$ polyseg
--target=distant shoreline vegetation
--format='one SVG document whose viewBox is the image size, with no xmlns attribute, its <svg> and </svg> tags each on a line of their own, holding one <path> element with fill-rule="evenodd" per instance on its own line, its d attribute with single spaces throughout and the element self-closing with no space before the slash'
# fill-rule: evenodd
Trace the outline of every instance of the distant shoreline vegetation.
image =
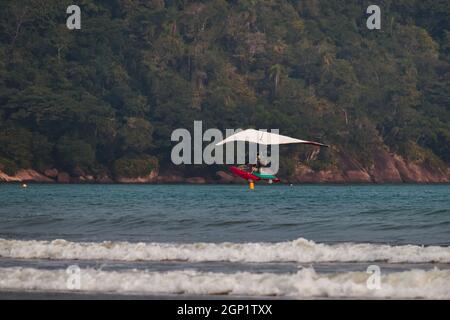
<svg viewBox="0 0 450 320">
<path fill-rule="evenodd" d="M 284 148 L 280 153 L 280 175 L 285 181 L 300 182 L 449 182 L 450 156 L 450 52 L 449 1 L 392 0 L 382 1 L 382 30 L 367 30 L 367 4 L 319 1 L 149 1 L 145 3 L 112 1 L 85 1 L 82 6 L 83 26 L 81 30 L 67 30 L 66 11 L 69 1 L 28 1 L 4 1 L 0 3 L 0 182 L 22 177 L 25 181 L 93 182 L 155 183 L 159 181 L 199 183 L 223 181 L 233 183 L 234 179 L 222 166 L 175 166 L 170 162 L 171 134 L 177 127 L 191 129 L 194 120 L 202 120 L 208 128 L 279 128 L 281 134 L 324 142 L 334 147 L 320 151 L 300 146 Z"/>
</svg>

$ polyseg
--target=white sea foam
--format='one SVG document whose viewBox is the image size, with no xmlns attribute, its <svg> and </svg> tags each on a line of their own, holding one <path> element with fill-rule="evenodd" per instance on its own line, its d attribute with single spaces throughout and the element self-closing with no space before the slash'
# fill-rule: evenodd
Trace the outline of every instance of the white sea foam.
<svg viewBox="0 0 450 320">
<path fill-rule="evenodd" d="M 119 271 L 104 271 L 93 269 L 82 269 L 80 275 L 80 291 L 93 293 L 150 294 L 224 295 L 263 296 L 276 296 L 302 298 L 325 297 L 392 298 L 419 298 L 450 299 L 450 270 L 413 270 L 387 274 L 381 276 L 381 288 L 377 290 L 369 290 L 366 284 L 369 275 L 362 272 L 353 272 L 333 274 L 318 274 L 310 267 L 291 274 L 256 273 L 242 272 L 229 274 L 225 273 L 199 272 L 190 270 L 162 272 L 151 272 L 139 270 Z M 13 267 L 15 268 L 0 268 L 0 290 L 5 291 L 12 290 L 27 291 L 31 290 L 48 291 L 68 291 L 67 284 L 68 274 L 63 270 L 44 270 L 29 268 Z"/>
<path fill-rule="evenodd" d="M 300 238 L 293 241 L 274 243 L 206 243 L 179 244 L 169 243 L 91 242 L 70 242 L 65 240 L 43 241 L 29 241 L 0 239 L 0 257 L 28 259 L 110 260 L 129 261 L 162 261 L 177 260 L 193 262 L 208 261 L 253 262 L 298 262 L 302 263 L 319 262 L 365 262 L 384 261 L 392 263 L 425 263 L 429 262 L 450 263 L 450 247 L 434 246 L 401 245 L 397 246 L 364 243 L 358 244 L 351 243 L 333 244 L 320 244 Z"/>
</svg>

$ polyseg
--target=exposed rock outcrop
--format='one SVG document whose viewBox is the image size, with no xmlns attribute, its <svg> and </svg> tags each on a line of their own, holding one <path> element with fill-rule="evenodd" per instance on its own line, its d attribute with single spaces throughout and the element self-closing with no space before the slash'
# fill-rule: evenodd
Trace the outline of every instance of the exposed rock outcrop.
<svg viewBox="0 0 450 320">
<path fill-rule="evenodd" d="M 450 168 L 443 169 L 438 167 L 433 167 L 425 162 L 407 162 L 403 157 L 380 148 L 374 153 L 372 166 L 366 168 L 349 155 L 342 153 L 338 155 L 337 163 L 332 167 L 324 170 L 314 170 L 308 166 L 300 163 L 296 166 L 294 174 L 288 178 L 288 182 L 299 183 L 424 183 L 450 183 Z M 225 184 L 236 183 L 245 183 L 245 180 L 235 176 L 230 172 L 224 171 L 217 171 L 215 177 L 205 176 L 197 176 L 185 178 L 181 170 L 173 169 L 164 172 L 160 172 L 156 169 L 146 176 L 132 178 L 128 177 L 116 177 L 112 179 L 106 171 L 95 176 L 88 174 L 82 170 L 74 170 L 72 175 L 54 168 L 45 170 L 43 174 L 31 169 L 21 169 L 16 174 L 11 176 L 0 170 L 0 182 L 32 182 L 49 183 L 53 182 L 64 183 L 137 183 L 141 184 L 150 183 L 185 183 L 194 184 L 217 183 Z"/>
<path fill-rule="evenodd" d="M 423 163 L 408 163 L 400 156 L 396 154 L 392 154 L 383 149 L 379 149 L 374 155 L 373 164 L 370 169 L 366 169 L 360 164 L 349 156 L 344 154 L 340 154 L 339 162 L 335 168 L 331 170 L 327 170 L 315 171 L 308 167 L 302 164 L 297 165 L 293 180 L 300 183 L 326 183 L 328 182 L 339 183 L 343 182 L 348 183 L 400 183 L 404 182 L 425 183 L 449 183 L 450 179 L 448 171 L 437 168 L 432 168 L 428 165 Z"/>
<path fill-rule="evenodd" d="M 58 170 L 53 168 L 54 169 L 47 169 L 44 171 L 44 175 L 51 178 L 56 178 L 58 175 Z"/>
<path fill-rule="evenodd" d="M 450 182 L 449 168 L 447 171 L 436 168 L 432 168 L 428 165 L 424 164 L 421 165 L 413 163 L 406 163 L 404 159 L 395 154 L 394 159 L 396 167 L 401 177 L 403 182 L 429 183 Z"/>
<path fill-rule="evenodd" d="M 193 184 L 205 184 L 207 182 L 205 178 L 201 177 L 190 177 L 185 180 L 186 183 Z"/>
<path fill-rule="evenodd" d="M 70 182 L 73 183 L 94 183 L 95 181 L 94 177 L 91 175 L 88 175 L 84 176 L 70 177 Z"/>
<path fill-rule="evenodd" d="M 344 180 L 345 182 L 362 183 L 368 183 L 372 182 L 370 175 L 364 170 L 360 169 L 362 170 L 350 170 L 345 172 L 344 174 L 345 178 Z"/>
<path fill-rule="evenodd" d="M 71 171 L 73 172 L 71 172 L 74 177 L 83 177 L 87 174 L 84 171 L 84 170 L 77 166 L 78 167 L 76 167 Z"/>
<path fill-rule="evenodd" d="M 54 182 L 54 180 L 32 169 L 22 169 L 21 171 L 20 169 L 16 175 L 21 181 L 25 182 L 32 181 L 30 182 L 50 183 Z"/>
<path fill-rule="evenodd" d="M 0 181 L 3 182 L 21 182 L 21 180 L 16 176 L 10 176 L 5 173 L 1 171 L 0 172 Z"/>
<path fill-rule="evenodd" d="M 343 172 L 335 170 L 331 170 L 313 171 L 310 167 L 303 165 L 298 165 L 292 179 L 289 179 L 290 182 L 303 183 L 339 183 L 346 182 Z"/>
<path fill-rule="evenodd" d="M 138 183 L 136 184 L 145 183 L 153 183 L 157 182 L 158 172 L 157 170 L 152 170 L 149 175 L 145 176 L 132 178 L 126 177 L 116 177 L 116 182 L 121 183 Z"/>
<path fill-rule="evenodd" d="M 374 160 L 373 158 L 374 166 L 370 169 L 369 173 L 372 178 L 373 182 L 378 183 L 398 183 L 403 182 L 400 174 L 398 169 L 397 169 L 395 161 L 393 156 L 389 154 L 386 150 L 382 149 L 378 149 L 374 154 Z"/>
<path fill-rule="evenodd" d="M 233 183 L 241 183 L 246 182 L 242 180 L 242 179 L 224 171 L 219 171 L 215 174 L 219 177 L 218 183 L 228 184 Z"/>
<path fill-rule="evenodd" d="M 96 176 L 95 181 L 97 183 L 103 184 L 107 184 L 114 183 L 113 179 L 106 174 L 104 173 Z"/>
<path fill-rule="evenodd" d="M 32 169 L 20 169 L 14 176 L 10 176 L 2 172 L 0 172 L 0 181 L 7 182 L 31 182 L 50 183 L 54 182 L 54 180 L 49 178 L 46 176 Z"/>
<path fill-rule="evenodd" d="M 64 172 L 59 172 L 57 178 L 57 182 L 60 183 L 70 183 L 71 181 L 70 175 L 68 173 Z"/>
<path fill-rule="evenodd" d="M 183 177 L 179 175 L 175 174 L 164 174 L 166 175 L 161 175 L 157 177 L 157 182 L 160 183 L 184 183 L 186 179 Z"/>
</svg>

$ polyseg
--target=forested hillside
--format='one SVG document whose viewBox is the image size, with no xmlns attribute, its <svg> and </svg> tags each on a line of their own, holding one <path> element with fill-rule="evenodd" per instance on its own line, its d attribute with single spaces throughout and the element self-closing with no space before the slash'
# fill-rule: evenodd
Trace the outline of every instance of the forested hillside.
<svg viewBox="0 0 450 320">
<path fill-rule="evenodd" d="M 1 1 L 0 5 L 0 170 L 10 175 L 21 169 L 31 168 L 41 172 L 53 168 L 67 172 L 72 176 L 97 175 L 132 177 L 148 175 L 153 169 L 170 170 L 171 132 L 177 128 L 192 128 L 194 120 L 203 120 L 203 128 L 279 128 L 282 134 L 326 143 L 333 146 L 318 153 L 301 146 L 282 148 L 281 176 L 292 176 L 300 162 L 315 170 L 341 170 L 346 163 L 357 163 L 362 170 L 370 170 L 381 150 L 402 157 L 407 164 L 416 164 L 446 173 L 450 161 L 450 2 L 446 0 L 404 0 L 350 1 L 310 0 L 187 1 L 137 0 L 62 1 L 58 0 Z M 82 9 L 82 30 L 68 30 L 66 26 L 66 7 L 77 3 Z M 366 8 L 375 2 L 382 8 L 382 30 L 368 30 Z M 188 175 L 208 174 L 217 167 L 188 167 L 177 168 Z"/>
</svg>

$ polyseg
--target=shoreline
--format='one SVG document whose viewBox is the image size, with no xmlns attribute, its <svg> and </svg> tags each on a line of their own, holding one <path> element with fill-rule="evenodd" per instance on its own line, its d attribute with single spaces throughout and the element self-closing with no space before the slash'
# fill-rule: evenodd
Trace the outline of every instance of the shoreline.
<svg viewBox="0 0 450 320">
<path fill-rule="evenodd" d="M 64 292 L 26 291 L 0 291 L 0 300 L 166 300 L 170 301 L 173 300 L 177 301 L 190 300 L 201 300 L 205 301 L 212 300 L 237 300 L 242 301 L 265 300 L 269 301 L 274 300 L 284 300 L 288 301 L 293 300 L 379 300 L 385 300 L 390 298 L 356 297 L 323 297 L 301 298 L 281 296 L 240 296 L 218 295 L 155 295 L 133 294 L 105 293 Z M 404 300 L 428 300 L 424 298 L 416 298 L 414 299 L 401 299 Z"/>
<path fill-rule="evenodd" d="M 55 169 L 39 172 L 33 169 L 21 169 L 13 175 L 9 175 L 0 170 L 0 183 L 27 183 L 70 184 L 194 184 L 198 185 L 205 184 L 231 184 L 244 185 L 248 182 L 223 169 L 209 174 L 199 172 L 197 175 L 187 176 L 182 172 L 175 172 L 154 170 L 145 176 L 131 177 L 113 176 L 107 173 L 93 174 L 72 175 L 66 172 Z M 315 171 L 309 168 L 303 167 L 290 176 L 278 176 L 281 180 L 280 184 L 450 184 L 450 168 L 442 171 L 434 171 L 424 170 L 415 172 L 415 174 L 401 174 L 387 170 L 375 170 L 369 171 L 361 169 L 345 171 L 342 170 L 334 171 L 327 170 Z"/>
<path fill-rule="evenodd" d="M 28 291 L 8 290 L 4 291 L 0 290 L 0 300 L 84 300 L 295 300 L 295 297 L 275 296 L 244 296 L 222 295 L 196 295 L 174 294 L 145 294 L 133 293 L 101 292 L 64 291 L 42 291 L 38 290 L 34 291 Z M 307 300 L 322 299 L 324 298 L 313 298 Z"/>
<path fill-rule="evenodd" d="M 116 181 L 110 182 L 59 182 L 55 181 L 51 182 L 36 181 L 30 180 L 26 180 L 22 181 L 0 181 L 0 185 L 19 185 L 23 183 L 37 185 L 194 185 L 198 186 L 205 185 L 205 186 L 212 185 L 228 185 L 245 186 L 249 183 L 245 181 L 239 182 L 216 182 L 210 181 L 198 183 L 188 182 L 120 182 Z M 297 186 L 301 185 L 334 186 L 362 186 L 385 185 L 395 185 L 399 186 L 406 185 L 450 185 L 450 181 L 438 182 L 423 182 L 419 181 L 397 182 L 369 182 L 347 181 L 343 182 L 339 181 L 313 182 L 296 182 L 282 181 L 278 183 L 270 184 L 263 182 L 258 183 L 258 186 Z"/>
</svg>

